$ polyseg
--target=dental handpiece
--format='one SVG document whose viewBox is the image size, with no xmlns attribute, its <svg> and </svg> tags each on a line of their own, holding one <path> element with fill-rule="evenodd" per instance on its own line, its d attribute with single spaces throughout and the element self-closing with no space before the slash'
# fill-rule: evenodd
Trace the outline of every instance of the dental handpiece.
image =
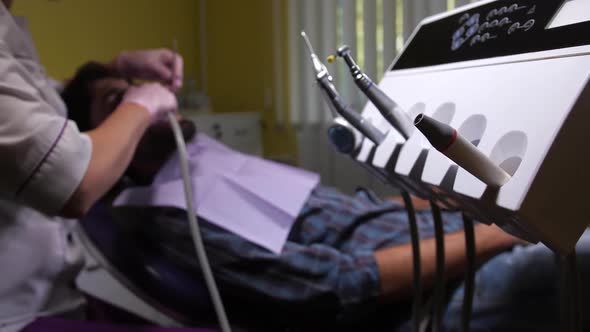
<svg viewBox="0 0 590 332">
<path fill-rule="evenodd" d="M 385 140 L 385 135 L 360 114 L 353 109 L 350 105 L 346 104 L 334 86 L 332 77 L 323 63 L 319 59 L 315 53 L 311 44 L 305 32 L 300 33 L 307 47 L 311 57 L 312 64 L 316 73 L 316 79 L 320 87 L 324 101 L 328 104 L 332 111 L 337 113 L 376 145 L 380 145 Z"/>
<path fill-rule="evenodd" d="M 416 127 L 421 131 L 431 144 L 435 148 L 468 172 L 479 179 L 490 187 L 499 188 L 510 180 L 511 176 L 500 167 L 493 162 L 470 142 L 459 134 L 456 129 L 423 114 L 419 114 L 414 121 Z"/>
<path fill-rule="evenodd" d="M 351 49 L 345 45 L 338 49 L 337 54 L 339 57 L 343 58 L 349 68 L 355 83 L 374 105 L 386 120 L 407 140 L 411 135 L 414 129 L 412 121 L 399 105 L 388 96 L 363 72 L 354 60 L 351 54 Z"/>
</svg>

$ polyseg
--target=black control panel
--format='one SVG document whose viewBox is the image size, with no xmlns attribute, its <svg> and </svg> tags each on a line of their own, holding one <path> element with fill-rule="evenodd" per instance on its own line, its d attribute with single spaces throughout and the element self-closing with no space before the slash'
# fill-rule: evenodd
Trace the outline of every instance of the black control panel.
<svg viewBox="0 0 590 332">
<path fill-rule="evenodd" d="M 499 0 L 445 18 L 422 26 L 396 63 L 392 70 L 416 68 L 421 67 L 519 54 L 586 45 L 590 45 L 590 21 L 549 29 L 547 28 L 566 0 Z"/>
</svg>

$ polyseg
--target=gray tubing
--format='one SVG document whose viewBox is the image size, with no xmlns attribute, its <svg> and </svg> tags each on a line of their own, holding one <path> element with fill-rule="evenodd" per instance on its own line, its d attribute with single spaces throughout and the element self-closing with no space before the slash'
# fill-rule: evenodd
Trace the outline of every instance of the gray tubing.
<svg viewBox="0 0 590 332">
<path fill-rule="evenodd" d="M 212 301 L 215 309 L 220 327 L 223 332 L 231 332 L 231 328 L 211 269 L 203 243 L 199 226 L 193 203 L 193 191 L 189 168 L 185 141 L 179 123 L 172 112 L 167 113 L 175 138 L 178 150 L 183 180 L 187 210 L 187 214 L 189 221 L 192 237 L 201 269 Z"/>
<path fill-rule="evenodd" d="M 445 270 L 445 245 L 444 230 L 442 216 L 439 206 L 432 200 L 430 202 L 434 223 L 436 250 L 436 275 L 433 298 L 434 298 L 433 310 L 432 331 L 434 332 L 438 332 L 442 331 L 443 310 L 445 303 L 445 289 L 446 285 Z"/>
<path fill-rule="evenodd" d="M 420 331 L 421 316 L 422 294 L 421 265 L 420 240 L 416 217 L 416 212 L 413 205 L 410 194 L 408 192 L 402 191 L 402 197 L 408 213 L 413 257 L 413 287 L 414 291 L 412 309 L 412 331 L 416 332 Z"/>
<path fill-rule="evenodd" d="M 466 256 L 467 260 L 465 273 L 463 306 L 462 311 L 462 318 L 461 331 L 468 332 L 471 320 L 475 285 L 476 259 L 475 258 L 476 246 L 475 242 L 474 225 L 472 220 L 463 213 L 464 233 L 465 233 L 466 251 Z"/>
</svg>

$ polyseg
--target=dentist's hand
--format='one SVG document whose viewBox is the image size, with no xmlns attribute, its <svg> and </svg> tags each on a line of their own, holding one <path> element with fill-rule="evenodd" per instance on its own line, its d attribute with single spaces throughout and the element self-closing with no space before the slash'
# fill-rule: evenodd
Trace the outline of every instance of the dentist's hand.
<svg viewBox="0 0 590 332">
<path fill-rule="evenodd" d="M 176 92 L 182 87 L 183 77 L 183 57 L 167 49 L 129 51 L 120 53 L 113 63 L 116 71 L 124 77 L 132 79 L 155 80 L 169 84 L 172 91 Z"/>
<path fill-rule="evenodd" d="M 126 103 L 132 103 L 142 107 L 148 111 L 153 122 L 159 121 L 168 112 L 175 112 L 178 108 L 177 100 L 175 95 L 172 92 L 162 85 L 158 83 L 152 83 L 139 86 L 132 86 L 128 89 L 123 98 L 121 104 L 122 105 Z"/>
</svg>

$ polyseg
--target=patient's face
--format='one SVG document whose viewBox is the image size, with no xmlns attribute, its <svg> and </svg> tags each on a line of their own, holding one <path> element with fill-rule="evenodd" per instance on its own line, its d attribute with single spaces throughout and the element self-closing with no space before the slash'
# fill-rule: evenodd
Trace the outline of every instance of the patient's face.
<svg viewBox="0 0 590 332">
<path fill-rule="evenodd" d="M 90 87 L 92 100 L 90 110 L 90 121 L 92 127 L 96 127 L 102 123 L 116 108 L 120 103 L 127 89 L 131 85 L 126 80 L 118 78 L 106 78 L 94 82 Z"/>
<path fill-rule="evenodd" d="M 167 120 L 153 124 L 149 127 L 140 141 L 133 159 L 127 173 L 137 181 L 142 184 L 150 183 L 153 177 L 170 156 L 176 149 L 176 143 L 170 126 Z M 92 127 L 96 127 L 106 119 L 119 105 L 130 83 L 123 79 L 117 78 L 106 78 L 94 82 L 90 88 L 92 101 L 90 108 L 90 119 Z M 179 116 L 180 124 L 185 140 L 191 140 L 196 132 L 195 125 L 190 121 L 183 119 Z"/>
</svg>

